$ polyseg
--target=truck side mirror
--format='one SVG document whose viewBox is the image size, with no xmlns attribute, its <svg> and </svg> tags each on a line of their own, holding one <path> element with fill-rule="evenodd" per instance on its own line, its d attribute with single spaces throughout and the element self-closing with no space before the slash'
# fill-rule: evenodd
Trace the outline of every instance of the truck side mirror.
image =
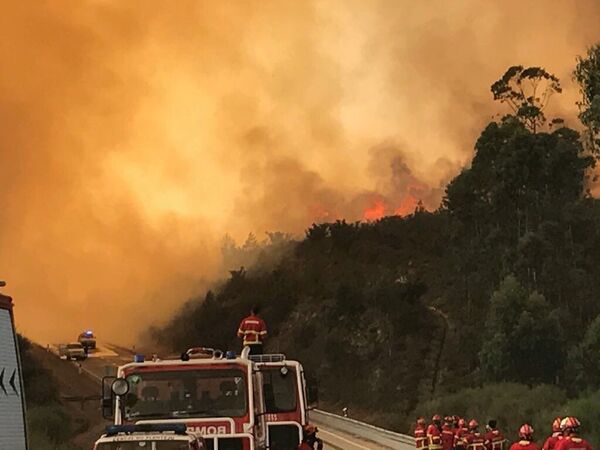
<svg viewBox="0 0 600 450">
<path fill-rule="evenodd" d="M 116 378 L 115 376 L 106 376 L 102 378 L 102 398 L 101 402 L 102 416 L 105 419 L 109 420 L 114 418 L 115 404 L 115 397 L 113 393 L 111 388 L 113 383 Z"/>
</svg>

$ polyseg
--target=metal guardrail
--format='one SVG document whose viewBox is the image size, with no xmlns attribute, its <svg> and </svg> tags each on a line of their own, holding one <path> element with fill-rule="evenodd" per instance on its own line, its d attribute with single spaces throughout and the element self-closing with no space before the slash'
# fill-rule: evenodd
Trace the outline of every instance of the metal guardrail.
<svg viewBox="0 0 600 450">
<path fill-rule="evenodd" d="M 352 419 L 319 410 L 312 410 L 310 413 L 310 420 L 318 425 L 322 425 L 325 427 L 359 437 L 391 449 L 405 450 L 414 449 L 415 442 L 413 437 L 394 432 L 372 425 Z"/>
</svg>

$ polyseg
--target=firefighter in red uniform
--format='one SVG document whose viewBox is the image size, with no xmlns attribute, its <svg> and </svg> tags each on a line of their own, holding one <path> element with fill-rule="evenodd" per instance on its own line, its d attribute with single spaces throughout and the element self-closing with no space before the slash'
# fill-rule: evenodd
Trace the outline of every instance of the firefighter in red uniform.
<svg viewBox="0 0 600 450">
<path fill-rule="evenodd" d="M 554 450 L 558 444 L 559 440 L 562 440 L 563 436 L 561 429 L 561 424 L 562 418 L 558 417 L 553 420 L 552 426 L 552 434 L 548 437 L 543 445 L 542 450 Z"/>
<path fill-rule="evenodd" d="M 464 450 L 466 447 L 465 437 L 466 438 L 468 434 L 468 429 L 466 425 L 466 421 L 460 417 L 457 422 L 457 427 L 455 430 L 455 437 L 454 446 L 455 450 Z"/>
<path fill-rule="evenodd" d="M 323 444 L 322 440 L 317 437 L 316 434 L 318 432 L 318 428 L 315 425 L 308 424 L 303 427 L 303 440 L 297 450 L 323 450 Z"/>
<path fill-rule="evenodd" d="M 243 346 L 248 346 L 250 349 L 250 354 L 263 354 L 263 341 L 267 334 L 267 330 L 265 322 L 258 316 L 259 311 L 258 307 L 253 307 L 250 312 L 250 315 L 241 321 L 237 334 L 243 341 Z"/>
<path fill-rule="evenodd" d="M 489 450 L 504 450 L 505 448 L 506 440 L 504 436 L 501 431 L 497 429 L 497 420 L 489 420 L 487 427 L 487 432 L 485 436 L 487 448 Z"/>
<path fill-rule="evenodd" d="M 426 426 L 426 422 L 423 417 L 419 417 L 416 422 L 416 426 L 414 431 L 415 445 L 416 450 L 428 450 L 427 441 Z"/>
<path fill-rule="evenodd" d="M 465 436 L 464 441 L 466 445 L 467 450 L 486 450 L 486 440 L 484 435 L 479 432 L 479 426 L 478 422 L 473 418 L 468 425 L 468 434 Z"/>
<path fill-rule="evenodd" d="M 510 450 L 539 450 L 537 446 L 533 441 L 533 435 L 534 429 L 529 425 L 524 423 L 519 430 L 519 435 L 520 441 L 516 442 L 511 445 Z"/>
<path fill-rule="evenodd" d="M 436 414 L 432 418 L 432 423 L 428 426 L 426 434 L 427 434 L 427 438 L 428 450 L 442 450 L 441 429 L 441 425 L 442 420 L 441 416 Z"/>
<path fill-rule="evenodd" d="M 441 435 L 442 445 L 443 450 L 453 450 L 454 444 L 454 431 L 453 426 L 454 420 L 452 416 L 446 416 L 444 419 L 444 423 L 442 427 Z"/>
<path fill-rule="evenodd" d="M 561 425 L 564 435 L 563 439 L 558 441 L 555 450 L 593 450 L 592 446 L 584 439 L 579 436 L 580 421 L 574 417 L 567 417 L 562 420 Z"/>
</svg>

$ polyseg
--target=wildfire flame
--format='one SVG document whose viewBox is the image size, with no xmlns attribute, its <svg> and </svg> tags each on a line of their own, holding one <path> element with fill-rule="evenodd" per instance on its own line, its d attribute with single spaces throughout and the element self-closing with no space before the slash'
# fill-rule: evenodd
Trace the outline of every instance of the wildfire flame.
<svg viewBox="0 0 600 450">
<path fill-rule="evenodd" d="M 379 219 L 385 215 L 386 209 L 386 205 L 382 199 L 376 199 L 370 207 L 368 207 L 364 210 L 363 217 L 364 220 L 375 220 Z"/>
</svg>

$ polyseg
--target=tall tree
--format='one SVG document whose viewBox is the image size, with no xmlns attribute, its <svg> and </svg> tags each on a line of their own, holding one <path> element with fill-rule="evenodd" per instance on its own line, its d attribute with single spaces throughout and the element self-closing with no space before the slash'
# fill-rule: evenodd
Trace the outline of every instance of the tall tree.
<svg viewBox="0 0 600 450">
<path fill-rule="evenodd" d="M 553 94 L 562 92 L 558 78 L 540 67 L 511 66 L 501 78 L 492 85 L 491 89 L 495 99 L 507 104 L 512 110 L 515 116 L 520 120 L 534 133 L 546 121 L 544 110 Z"/>
<path fill-rule="evenodd" d="M 573 75 L 580 87 L 580 92 L 582 97 L 578 104 L 580 111 L 579 117 L 582 122 L 588 129 L 588 141 L 591 145 L 592 150 L 597 154 L 600 150 L 600 42 L 591 47 L 585 56 L 576 58 L 578 62 Z"/>
</svg>

